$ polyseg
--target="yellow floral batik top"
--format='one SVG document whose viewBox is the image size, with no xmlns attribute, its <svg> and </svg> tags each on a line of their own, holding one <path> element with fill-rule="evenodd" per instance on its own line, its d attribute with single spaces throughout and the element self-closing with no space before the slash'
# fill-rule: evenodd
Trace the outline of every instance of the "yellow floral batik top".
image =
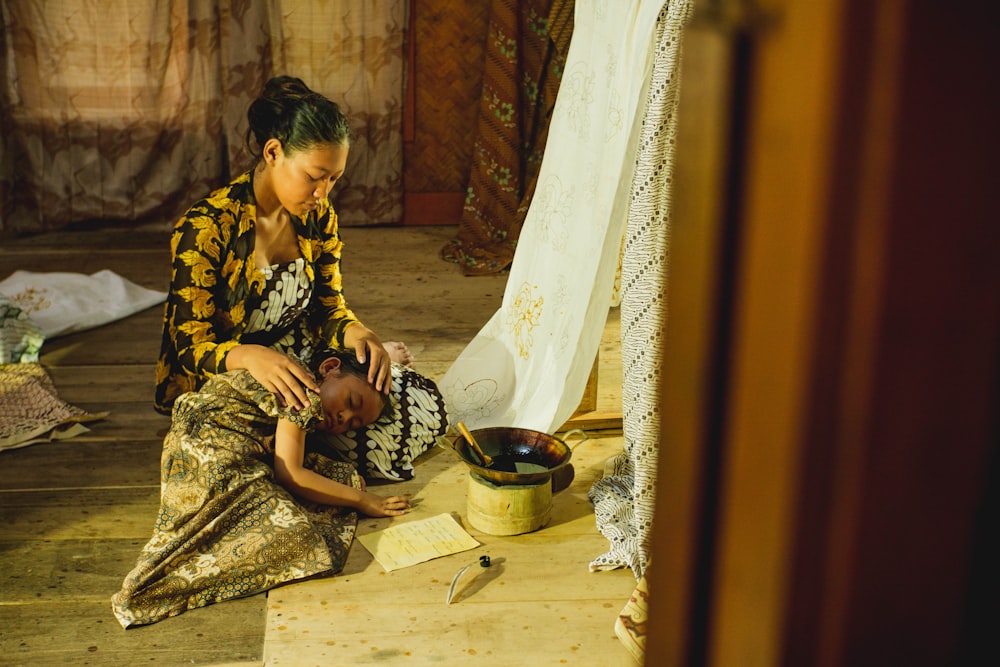
<svg viewBox="0 0 1000 667">
<path fill-rule="evenodd" d="M 254 264 L 256 210 L 251 178 L 249 172 L 194 205 L 178 222 L 171 237 L 172 271 L 170 291 L 166 303 L 161 351 L 156 371 L 155 409 L 167 415 L 179 394 L 199 388 L 208 377 L 226 371 L 225 359 L 229 351 L 241 343 L 250 315 L 261 301 L 266 277 Z M 313 337 L 313 342 L 343 349 L 345 328 L 358 320 L 347 306 L 342 290 L 340 263 L 342 246 L 336 213 L 324 198 L 318 208 L 302 218 L 293 216 L 306 275 L 312 283 L 312 295 L 303 316 L 306 331 Z"/>
</svg>

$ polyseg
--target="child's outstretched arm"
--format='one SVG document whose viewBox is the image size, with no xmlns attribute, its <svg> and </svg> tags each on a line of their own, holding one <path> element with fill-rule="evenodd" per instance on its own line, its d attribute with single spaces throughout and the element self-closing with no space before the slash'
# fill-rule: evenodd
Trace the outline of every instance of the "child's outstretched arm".
<svg viewBox="0 0 1000 667">
<path fill-rule="evenodd" d="M 275 472 L 277 481 L 294 495 L 323 504 L 352 507 L 369 516 L 377 517 L 402 515 L 410 506 L 408 499 L 401 496 L 384 497 L 331 480 L 303 467 L 306 431 L 286 419 L 279 419 L 275 439 Z"/>
</svg>

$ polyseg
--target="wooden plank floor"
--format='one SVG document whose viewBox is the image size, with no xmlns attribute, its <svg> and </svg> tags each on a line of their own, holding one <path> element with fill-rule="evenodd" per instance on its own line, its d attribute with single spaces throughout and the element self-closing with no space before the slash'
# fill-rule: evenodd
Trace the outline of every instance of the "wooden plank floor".
<svg viewBox="0 0 1000 667">
<path fill-rule="evenodd" d="M 620 433 L 598 432 L 574 449 L 576 478 L 570 487 L 554 496 L 552 521 L 544 529 L 524 536 L 496 537 L 479 533 L 465 522 L 467 469 L 452 452 L 437 447 L 417 462 L 415 479 L 391 488 L 414 499 L 415 510 L 401 519 L 361 519 L 361 533 L 446 512 L 456 515 L 482 547 L 387 574 L 360 544 L 355 544 L 344 572 L 336 577 L 288 585 L 265 594 L 196 610 L 148 627 L 123 632 L 110 612 L 109 600 L 149 536 L 158 505 L 158 457 L 168 420 L 151 409 L 153 370 L 160 330 L 159 306 L 113 324 L 45 342 L 42 360 L 63 399 L 93 412 L 110 411 L 110 416 L 73 440 L 0 452 L 0 663 L 16 665 L 80 664 L 95 665 L 359 665 L 630 665 L 634 663 L 613 632 L 614 621 L 636 583 L 630 571 L 589 573 L 588 562 L 605 551 L 608 543 L 596 530 L 587 490 L 622 444 Z M 454 231 L 449 227 L 343 229 L 345 286 L 353 310 L 385 340 L 404 339 L 417 356 L 417 369 L 437 380 L 501 302 L 505 276 L 467 278 L 437 257 L 437 250 Z M 142 285 L 165 291 L 168 278 L 167 234 L 162 231 L 103 231 L 59 233 L 6 241 L 0 249 L 0 280 L 15 270 L 92 272 L 109 268 Z M 601 349 L 597 408 L 620 412 L 620 358 L 617 313 L 612 310 Z M 495 565 L 463 576 L 455 602 L 444 604 L 453 574 L 488 553 Z"/>
</svg>

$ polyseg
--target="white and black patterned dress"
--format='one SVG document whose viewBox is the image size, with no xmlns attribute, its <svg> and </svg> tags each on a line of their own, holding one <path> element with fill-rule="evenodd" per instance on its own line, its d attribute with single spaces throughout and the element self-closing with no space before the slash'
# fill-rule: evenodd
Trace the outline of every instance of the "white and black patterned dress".
<svg viewBox="0 0 1000 667">
<path fill-rule="evenodd" d="M 405 480 L 413 477 L 413 460 L 429 449 L 446 430 L 448 422 L 443 400 L 435 383 L 409 368 L 393 362 L 392 371 L 391 413 L 373 424 L 342 435 L 314 432 L 309 435 L 309 446 L 329 455 L 331 448 L 339 458 L 351 463 L 368 479 Z M 299 259 L 292 262 L 277 264 L 261 270 L 266 280 L 260 301 L 250 309 L 242 342 L 265 345 L 308 362 L 315 345 L 306 326 L 305 315 L 312 293 L 311 285 L 305 270 L 304 260 Z"/>
<path fill-rule="evenodd" d="M 260 269 L 265 279 L 265 286 L 262 292 L 260 302 L 252 305 L 242 339 L 243 343 L 264 345 L 303 358 L 308 356 L 310 345 L 304 326 L 304 315 L 312 294 L 312 285 L 306 273 L 304 261 L 301 257 L 291 262 L 278 264 Z"/>
</svg>

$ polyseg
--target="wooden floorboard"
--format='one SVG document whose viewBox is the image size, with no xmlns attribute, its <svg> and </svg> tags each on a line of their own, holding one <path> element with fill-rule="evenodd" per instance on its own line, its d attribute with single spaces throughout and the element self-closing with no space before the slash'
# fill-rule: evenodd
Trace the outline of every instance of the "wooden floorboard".
<svg viewBox="0 0 1000 667">
<path fill-rule="evenodd" d="M 35 603 L 55 604 L 61 602 L 108 602 L 110 594 L 118 589 L 133 563 L 136 555 L 147 540 L 147 536 L 142 538 L 58 539 L 30 539 L 22 541 L 10 541 L 3 543 L 5 568 L 0 573 L 0 583 L 9 593 L 5 597 L 4 606 L 17 605 L 23 606 Z M 146 531 L 151 532 L 151 524 Z"/>
<path fill-rule="evenodd" d="M 588 562 L 607 549 L 607 542 L 596 530 L 587 491 L 602 474 L 606 460 L 621 450 L 620 437 L 595 437 L 574 445 L 573 458 L 576 474 L 570 487 L 554 495 L 551 522 L 537 532 L 513 536 L 490 536 L 469 525 L 464 511 L 469 469 L 450 451 L 439 449 L 418 463 L 416 479 L 392 487 L 414 498 L 414 510 L 401 520 L 416 520 L 450 512 L 482 546 L 388 573 L 365 549 L 355 544 L 342 575 L 276 589 L 270 593 L 265 659 L 268 665 L 370 664 L 411 665 L 450 664 L 505 665 L 634 665 L 613 633 L 614 619 L 636 582 L 629 571 L 589 573 Z M 364 519 L 358 526 L 361 534 L 383 529 L 392 522 L 384 519 Z M 448 589 L 458 569 L 473 564 L 460 580 L 452 604 L 446 604 Z M 475 565 L 480 555 L 489 555 L 493 564 L 488 570 Z M 320 619 L 350 619 L 350 623 L 324 622 Z"/>
<path fill-rule="evenodd" d="M 31 667 L 51 665 L 112 665 L 126 667 L 141 665 L 167 666 L 196 665 L 217 665 L 223 663 L 261 664 L 263 653 L 263 634 L 266 617 L 263 596 L 226 602 L 224 611 L 220 605 L 190 611 L 166 622 L 123 631 L 110 612 L 110 600 L 37 602 L 29 605 L 0 605 L 0 624 L 4 629 L 0 641 L 4 664 Z"/>
<path fill-rule="evenodd" d="M 355 544 L 341 575 L 283 586 L 263 595 L 194 610 L 148 627 L 122 631 L 110 611 L 110 600 L 150 534 L 158 507 L 160 446 L 170 419 L 151 410 L 153 373 L 160 342 L 162 306 L 155 306 L 120 321 L 46 341 L 41 359 L 63 400 L 93 413 L 108 412 L 79 437 L 0 453 L 0 663 L 16 665 L 78 664 L 83 665 L 319 665 L 381 664 L 386 665 L 634 665 L 614 635 L 613 622 L 635 585 L 631 571 L 589 573 L 588 563 L 608 549 L 607 540 L 597 531 L 587 491 L 622 446 L 620 431 L 593 432 L 582 442 L 572 441 L 575 477 L 570 487 L 554 495 L 550 523 L 532 534 L 505 537 L 485 535 L 466 523 L 467 468 L 448 447 L 435 447 L 417 461 L 414 480 L 372 488 L 411 497 L 414 511 L 399 519 L 361 519 L 360 534 L 402 522 L 451 512 L 482 545 L 476 549 L 387 574 L 361 544 Z M 465 346 L 501 305 L 506 275 L 467 278 L 436 255 L 455 230 L 450 227 L 343 229 L 345 289 L 354 312 L 386 340 L 404 340 L 416 355 L 418 371 L 439 380 Z M 97 230 L 56 233 L 6 241 L 0 251 L 0 280 L 14 270 L 91 272 L 109 268 L 146 287 L 165 290 L 169 277 L 166 231 Z M 620 414 L 621 369 L 617 310 L 612 310 L 601 343 L 597 400 L 601 411 Z M 488 552 L 496 566 L 464 579 L 455 602 L 444 601 L 455 571 Z"/>
<path fill-rule="evenodd" d="M 113 417 L 93 427 L 92 432 L 68 440 L 25 447 L 15 455 L 7 456 L 0 455 L 0 498 L 13 498 L 2 494 L 9 491 L 53 488 L 92 487 L 154 486 L 159 484 L 159 460 L 163 440 L 150 434 L 148 439 L 120 438 L 109 437 L 106 432 L 111 425 L 129 427 Z M 166 425 L 166 417 L 160 417 Z"/>
</svg>

